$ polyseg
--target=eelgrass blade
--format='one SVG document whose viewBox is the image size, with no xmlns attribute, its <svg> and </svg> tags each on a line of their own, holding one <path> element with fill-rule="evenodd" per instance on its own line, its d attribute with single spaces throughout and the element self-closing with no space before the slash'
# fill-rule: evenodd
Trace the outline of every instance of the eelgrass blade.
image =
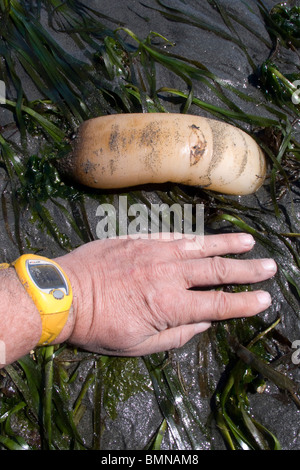
<svg viewBox="0 0 300 470">
<path fill-rule="evenodd" d="M 69 204 L 70 204 L 71 211 L 77 227 L 79 227 L 80 232 L 85 243 L 95 240 L 94 234 L 92 232 L 88 218 L 85 205 L 85 201 L 81 200 L 77 201 L 76 198 L 70 198 Z"/>
<path fill-rule="evenodd" d="M 290 144 L 292 137 L 292 129 L 289 123 L 287 123 L 287 131 L 284 136 L 278 153 L 276 159 L 279 165 L 282 167 L 281 165 L 283 157 L 287 150 Z M 270 180 L 270 187 L 273 203 L 275 215 L 279 218 L 281 214 L 278 204 L 276 200 L 276 179 L 278 168 L 274 165 L 271 171 Z M 288 179 L 285 173 L 284 174 L 285 179 L 288 185 L 289 184 Z"/>
<path fill-rule="evenodd" d="M 16 90 L 17 96 L 15 111 L 17 125 L 18 125 L 22 139 L 24 140 L 26 135 L 26 126 L 22 110 L 22 106 L 25 96 L 21 81 L 16 71 L 11 54 L 10 48 L 3 45 L 1 45 L 1 53 L 4 61 L 9 71 L 12 83 Z M 7 77 L 7 73 L 1 72 L 1 77 L 5 84 L 10 82 Z"/>
<path fill-rule="evenodd" d="M 231 434 L 230 429 L 228 425 L 221 409 L 217 409 L 215 418 L 217 426 L 217 427 L 222 435 L 225 443 L 227 444 L 229 450 L 236 450 L 236 445 Z"/>
<path fill-rule="evenodd" d="M 140 51 L 146 52 L 154 61 L 159 63 L 173 72 L 185 82 L 189 90 L 188 95 L 180 94 L 187 99 L 182 112 L 187 112 L 193 100 L 193 88 L 194 90 L 193 80 L 204 82 L 214 93 L 218 97 L 229 107 L 227 117 L 230 117 L 230 111 L 235 114 L 233 116 L 242 115 L 242 111 L 237 107 L 235 103 L 226 96 L 222 91 L 220 85 L 226 86 L 226 84 L 215 75 L 211 73 L 208 69 L 201 64 L 195 61 L 191 61 L 185 58 L 169 53 L 165 53 L 151 44 L 151 35 L 144 41 L 140 40 L 135 33 L 128 29 L 129 28 L 118 28 L 117 31 L 124 31 L 138 43 Z M 215 107 L 203 102 L 202 103 L 203 108 L 211 111 L 217 114 Z M 209 83 L 208 79 L 209 79 L 216 83 L 213 85 Z M 252 117 L 248 116 L 247 121 L 248 123 Z M 276 124 L 276 120 L 272 120 L 272 124 Z M 163 40 L 167 41 L 167 39 L 162 37 Z M 240 91 L 239 96 L 243 95 Z M 259 125 L 262 125 L 262 119 Z M 201 103 L 199 99 L 197 103 Z M 161 89 L 167 88 L 166 86 Z M 271 120 L 269 124 L 271 125 Z"/>
<path fill-rule="evenodd" d="M 54 217 L 50 213 L 49 209 L 44 205 L 37 200 L 31 201 L 32 205 L 31 206 L 32 210 L 40 219 L 44 227 L 46 228 L 58 245 L 60 247 L 67 251 L 72 251 L 72 245 L 69 236 L 60 229 L 58 225 L 54 220 Z"/>
<path fill-rule="evenodd" d="M 58 103 L 64 106 L 60 96 L 64 98 L 75 117 L 80 120 L 84 114 L 83 103 L 79 104 L 78 95 L 67 84 L 65 77 L 74 76 L 76 81 L 77 75 L 80 71 L 79 67 L 72 69 L 66 60 L 69 56 L 57 44 L 45 29 L 33 18 L 29 16 L 28 21 L 24 21 L 24 15 L 26 18 L 26 10 L 22 10 L 18 4 L 12 0 L 11 3 L 11 10 L 10 14 L 13 16 L 19 36 L 20 47 L 15 44 L 18 48 L 19 54 L 24 55 L 24 50 L 28 50 L 26 57 L 27 62 L 34 68 L 38 66 L 40 68 L 41 76 L 48 83 L 53 85 L 48 88 L 49 92 L 57 90 Z M 59 63 L 60 54 L 64 56 L 65 62 Z M 36 55 L 36 61 L 32 61 L 32 50 Z M 61 73 L 59 65 L 63 68 L 65 76 Z M 46 44 L 52 53 L 48 53 L 48 49 L 45 48 Z M 27 39 L 27 44 L 24 43 L 23 37 Z"/>
<path fill-rule="evenodd" d="M 95 381 L 95 373 L 93 369 L 88 375 L 83 384 L 79 394 L 77 398 L 73 407 L 73 409 L 74 421 L 78 421 L 77 417 L 80 413 L 80 409 L 83 407 L 82 402 L 85 396 L 89 389 Z"/>
<path fill-rule="evenodd" d="M 17 246 L 21 255 L 23 252 L 23 242 L 20 231 L 20 209 L 17 198 L 17 185 L 20 183 L 24 183 L 24 168 L 20 160 L 15 153 L 12 148 L 9 144 L 3 137 L 0 132 L 0 153 L 3 164 L 4 163 L 6 170 L 8 174 L 12 195 L 11 201 L 12 203 L 14 218 L 15 222 L 14 226 L 15 236 L 15 242 Z M 3 197 L 2 199 L 2 207 L 4 203 L 5 205 Z"/>
<path fill-rule="evenodd" d="M 161 449 L 161 445 L 165 434 L 167 430 L 167 422 L 164 418 L 160 426 L 155 439 L 152 446 L 151 445 L 151 450 L 156 451 L 154 450 L 159 450 Z"/>
<path fill-rule="evenodd" d="M 37 422 L 39 422 L 39 402 L 37 399 L 37 397 L 32 394 L 30 383 L 29 384 L 22 378 L 20 374 L 13 365 L 7 365 L 5 368 L 6 371 L 23 397 L 31 412 Z M 32 388 L 35 390 L 35 387 Z"/>
<path fill-rule="evenodd" d="M 41 373 L 36 362 L 31 356 L 27 355 L 18 361 L 18 363 L 23 369 L 30 392 L 31 398 L 34 404 L 35 409 L 37 413 L 38 418 L 40 418 L 40 413 L 42 406 L 41 396 L 40 394 L 41 390 L 41 386 L 42 380 Z"/>
<path fill-rule="evenodd" d="M 234 348 L 236 353 L 241 360 L 253 368 L 258 372 L 264 377 L 270 380 L 281 389 L 288 391 L 292 395 L 299 393 L 299 388 L 296 383 L 292 380 L 286 375 L 281 373 L 276 370 L 270 365 L 263 361 L 247 348 L 240 344 L 235 344 Z"/>
<path fill-rule="evenodd" d="M 300 299 L 300 290 L 299 277 L 299 273 L 297 273 L 295 278 L 289 273 L 284 269 L 282 269 L 282 271 L 284 275 L 287 280 L 296 290 L 298 294 L 298 295 Z"/>
<path fill-rule="evenodd" d="M 6 436 L 11 441 L 6 441 L 6 444 L 11 445 L 10 450 L 31 450 L 31 448 L 26 441 L 22 436 L 18 436 L 14 431 L 11 426 L 11 417 L 18 412 L 23 409 L 26 405 L 23 401 L 15 406 L 9 411 L 9 415 L 8 416 L 4 423 L 3 429 Z"/>
<path fill-rule="evenodd" d="M 271 334 L 280 321 L 280 317 L 277 320 L 263 330 L 252 339 L 248 343 L 247 347 L 242 346 L 233 334 L 229 333 L 228 327 L 226 328 L 228 345 L 232 348 L 238 359 L 229 368 L 229 374 L 226 379 L 225 384 L 217 391 L 216 398 L 216 418 L 217 424 L 228 446 L 232 450 L 241 449 L 264 450 L 280 450 L 281 448 L 279 441 L 271 431 L 259 423 L 253 416 L 249 406 L 247 393 L 249 384 L 255 379 L 256 375 L 251 373 L 253 367 L 255 372 L 258 370 L 262 377 L 266 377 L 274 382 L 279 388 L 286 389 L 287 384 L 286 378 L 288 382 L 288 387 L 292 393 L 295 391 L 295 386 L 289 378 L 281 374 L 280 377 L 269 364 L 253 352 L 256 347 L 258 352 L 261 345 L 260 354 L 261 356 L 264 350 L 262 342 L 266 336 Z"/>
<path fill-rule="evenodd" d="M 228 120 L 235 120 L 253 124 L 255 124 L 258 126 L 267 127 L 277 125 L 277 121 L 266 117 L 259 117 L 261 116 L 247 114 L 241 111 L 239 112 L 224 108 L 219 107 L 203 101 L 196 97 L 192 97 L 192 103 L 201 108 L 208 111 L 212 114 L 217 117 L 221 117 Z M 165 87 L 160 88 L 157 93 L 170 93 L 188 100 L 188 95 L 185 93 L 177 89 L 173 89 Z"/>
<path fill-rule="evenodd" d="M 26 113 L 34 119 L 38 125 L 42 127 L 46 132 L 55 142 L 60 143 L 66 136 L 64 131 L 63 131 L 50 121 L 29 106 L 22 105 L 21 108 L 22 112 Z M 9 108 L 16 108 L 16 103 L 10 100 L 6 100 L 6 106 Z"/>
<path fill-rule="evenodd" d="M 52 395 L 53 404 L 52 402 L 53 411 L 55 410 L 54 420 L 56 424 L 56 429 L 52 428 L 52 437 L 53 435 L 52 444 L 57 450 L 66 448 L 70 450 L 79 449 L 85 450 L 86 447 L 75 424 L 73 411 L 71 407 L 69 394 L 67 385 L 62 378 L 60 372 L 58 375 L 59 382 L 53 386 Z M 67 440 L 64 443 L 61 437 L 61 432 L 65 435 Z"/>
<path fill-rule="evenodd" d="M 249 440 L 248 438 L 240 428 L 239 424 L 234 421 L 227 410 L 227 405 L 232 401 L 234 403 L 231 397 L 234 389 L 236 379 L 236 375 L 238 374 L 240 367 L 239 365 L 236 365 L 230 373 L 229 378 L 228 378 L 223 391 L 217 395 L 217 399 L 220 407 L 219 413 L 222 415 L 222 419 L 219 416 L 218 421 L 221 419 L 222 426 L 221 428 L 222 432 L 225 436 L 231 447 L 240 449 L 245 450 L 254 450 L 253 444 Z M 240 412 L 239 408 L 237 407 L 237 411 Z"/>
<path fill-rule="evenodd" d="M 89 42 L 89 38 L 93 35 L 99 37 L 108 35 L 110 31 L 106 26 L 100 23 L 99 19 L 122 25 L 122 22 L 104 14 L 78 1 L 74 2 L 69 0 L 61 3 L 59 0 L 45 0 L 44 5 L 48 12 L 49 25 L 55 30 L 61 32 L 67 32 L 74 35 L 75 32 L 83 41 Z M 38 10 L 37 12 L 37 17 L 40 17 Z M 57 22 L 58 27 L 54 26 Z"/>
<path fill-rule="evenodd" d="M 245 391 L 246 384 L 242 381 L 247 366 L 243 366 L 241 362 L 238 362 L 230 373 L 223 391 L 217 395 L 217 414 L 216 419 L 219 429 L 228 445 L 231 450 L 277 450 L 281 448 L 277 438 L 267 429 L 259 424 L 249 413 Z"/>
<path fill-rule="evenodd" d="M 241 39 L 234 26 L 229 15 L 227 13 L 226 9 L 216 0 L 209 0 L 209 2 L 212 6 L 218 10 L 224 22 L 228 29 L 233 35 L 237 39 L 239 46 L 244 53 L 247 58 L 248 61 L 251 66 L 253 71 L 256 69 L 256 65 L 248 52 L 247 48 Z"/>
<path fill-rule="evenodd" d="M 271 50 L 272 46 L 272 43 L 262 35 L 261 35 L 259 31 L 255 30 L 254 31 L 251 25 L 250 25 L 245 21 L 244 21 L 238 16 L 230 12 L 230 10 L 226 10 L 225 12 L 227 17 L 233 20 L 244 28 L 251 34 L 255 35 L 255 38 L 259 39 L 267 48 Z M 256 14 L 256 13 L 246 2 L 242 1 L 252 14 Z M 210 4 L 214 5 L 215 1 L 216 0 L 207 0 Z M 219 2 L 218 3 L 220 6 Z"/>
<path fill-rule="evenodd" d="M 271 450 L 275 450 L 279 451 L 283 449 L 282 448 L 280 442 L 276 436 L 268 429 L 260 423 L 253 419 L 253 422 L 257 428 L 261 431 L 261 433 L 265 435 L 267 440 L 270 442 L 270 446 Z"/>
<path fill-rule="evenodd" d="M 269 11 L 268 9 L 262 0 L 258 0 L 258 3 L 261 14 L 265 21 L 266 27 L 272 39 L 276 41 L 277 37 L 285 47 L 300 47 L 299 32 L 299 25 L 296 20 L 299 16 L 299 6 L 291 6 L 286 2 L 278 3 Z"/>
<path fill-rule="evenodd" d="M 52 440 L 52 422 L 53 416 L 52 409 L 53 403 L 52 399 L 53 383 L 53 368 L 54 370 L 53 360 L 54 346 L 43 347 L 44 363 L 44 397 L 43 416 L 44 426 L 46 437 L 47 443 L 47 447 L 49 450 L 53 449 Z"/>
<path fill-rule="evenodd" d="M 58 207 L 63 214 L 70 225 L 74 231 L 82 241 L 87 242 L 91 241 L 90 232 L 87 236 L 87 232 L 82 230 L 85 229 L 82 219 L 80 221 L 79 219 L 80 225 L 81 226 L 78 225 L 70 213 L 70 211 L 64 205 L 60 203 L 56 200 L 52 198 L 50 198 L 54 205 Z"/>
<path fill-rule="evenodd" d="M 170 431 L 179 450 L 186 450 L 188 444 L 193 449 L 198 450 L 202 449 L 204 445 L 201 439 L 206 441 L 207 437 L 205 428 L 201 422 L 196 411 L 186 395 L 183 389 L 179 379 L 172 366 L 167 362 L 161 363 L 161 355 L 154 354 L 144 359 L 149 372 L 155 392 L 157 396 L 162 413 L 167 423 Z M 177 415 L 180 420 L 180 425 L 175 424 Z"/>
<path fill-rule="evenodd" d="M 103 384 L 101 374 L 101 368 L 108 360 L 107 356 L 103 356 L 99 358 L 96 364 L 96 368 L 94 372 L 95 376 L 94 397 L 94 407 L 93 430 L 93 437 L 92 450 L 101 450 L 101 438 L 103 431 L 103 416 L 102 418 L 103 413 L 102 408 L 103 388 Z"/>
<path fill-rule="evenodd" d="M 18 442 L 18 438 L 17 437 L 11 438 L 4 436 L 0 435 L 0 444 L 1 444 L 7 448 L 8 450 L 15 451 L 26 450 L 24 451 L 32 450 L 28 444 L 23 440 Z"/>
<path fill-rule="evenodd" d="M 168 425 L 169 430 L 173 438 L 175 443 L 178 450 L 186 450 L 186 445 L 185 440 L 186 436 L 181 435 L 182 431 L 180 429 L 177 425 L 174 416 L 174 407 L 173 400 L 168 397 L 169 392 L 165 390 L 164 383 L 161 377 L 161 372 L 158 368 L 154 368 L 147 358 L 144 358 L 146 366 L 148 368 L 154 390 L 158 399 L 158 403 L 162 413 Z"/>
<path fill-rule="evenodd" d="M 192 13 L 182 5 L 180 8 L 172 7 L 161 0 L 156 1 L 167 10 L 158 10 L 161 14 L 170 20 L 185 23 L 214 33 L 220 37 L 235 43 L 245 52 L 245 46 L 238 37 L 234 37 L 228 32 L 215 25 L 209 23 L 196 16 L 196 12 Z M 254 66 L 253 62 L 248 53 L 246 55 L 249 60 L 251 66 Z"/>
</svg>

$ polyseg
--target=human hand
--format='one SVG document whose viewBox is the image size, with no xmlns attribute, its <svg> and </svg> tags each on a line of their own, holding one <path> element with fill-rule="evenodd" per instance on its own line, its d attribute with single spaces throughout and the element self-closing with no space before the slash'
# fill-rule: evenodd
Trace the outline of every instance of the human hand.
<svg viewBox="0 0 300 470">
<path fill-rule="evenodd" d="M 232 318 L 253 316 L 267 309 L 271 303 L 271 296 L 265 291 L 254 291 L 235 293 L 211 290 L 212 287 L 227 284 L 247 284 L 260 282 L 272 277 L 276 271 L 276 264 L 272 259 L 252 260 L 241 260 L 220 257 L 224 255 L 245 253 L 254 246 L 254 239 L 248 234 L 221 234 L 205 236 L 203 245 L 195 242 L 195 250 L 191 250 L 191 241 L 184 238 L 178 240 L 126 239 L 110 239 L 98 240 L 79 247 L 71 253 L 56 259 L 69 276 L 74 291 L 73 311 L 63 339 L 84 349 L 98 353 L 125 356 L 139 356 L 180 347 L 195 335 L 204 331 L 210 327 L 212 321 L 219 321 Z M 194 291 L 193 287 L 208 288 L 208 290 Z"/>
</svg>

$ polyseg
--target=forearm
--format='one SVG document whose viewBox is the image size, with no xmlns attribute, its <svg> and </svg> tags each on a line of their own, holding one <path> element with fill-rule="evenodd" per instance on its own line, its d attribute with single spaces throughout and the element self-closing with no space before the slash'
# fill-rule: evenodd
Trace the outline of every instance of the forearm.
<svg viewBox="0 0 300 470">
<path fill-rule="evenodd" d="M 38 311 L 34 303 L 20 282 L 13 267 L 0 271 L 0 296 L 1 300 L 0 307 L 0 338 L 1 344 L 0 367 L 13 362 L 26 354 L 35 347 L 38 342 L 41 335 L 41 319 Z M 5 364 L 2 363 L 5 358 Z"/>
</svg>

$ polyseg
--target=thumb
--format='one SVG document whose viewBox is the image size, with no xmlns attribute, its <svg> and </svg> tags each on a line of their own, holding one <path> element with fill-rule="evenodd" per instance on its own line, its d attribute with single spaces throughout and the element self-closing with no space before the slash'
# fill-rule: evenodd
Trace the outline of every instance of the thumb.
<svg viewBox="0 0 300 470">
<path fill-rule="evenodd" d="M 131 351 L 131 355 L 146 355 L 179 348 L 185 344 L 193 337 L 197 334 L 201 333 L 210 328 L 211 324 L 210 322 L 203 322 L 194 324 L 184 325 L 164 330 L 160 332 L 155 335 L 150 337 L 142 343 L 137 346 L 137 350 Z"/>
</svg>

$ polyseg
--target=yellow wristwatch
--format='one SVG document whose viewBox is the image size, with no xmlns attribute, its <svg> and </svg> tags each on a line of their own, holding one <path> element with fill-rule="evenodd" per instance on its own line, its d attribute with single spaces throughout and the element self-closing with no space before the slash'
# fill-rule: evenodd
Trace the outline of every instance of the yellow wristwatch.
<svg viewBox="0 0 300 470">
<path fill-rule="evenodd" d="M 49 344 L 55 340 L 62 330 L 67 321 L 73 298 L 71 285 L 67 276 L 59 265 L 53 261 L 44 257 L 29 254 L 31 255 L 23 255 L 14 262 L 12 264 L 21 282 L 34 302 L 39 311 L 42 322 L 42 334 L 38 344 L 40 346 Z M 1 267 L 9 267 L 9 265 L 5 265 Z"/>
</svg>

